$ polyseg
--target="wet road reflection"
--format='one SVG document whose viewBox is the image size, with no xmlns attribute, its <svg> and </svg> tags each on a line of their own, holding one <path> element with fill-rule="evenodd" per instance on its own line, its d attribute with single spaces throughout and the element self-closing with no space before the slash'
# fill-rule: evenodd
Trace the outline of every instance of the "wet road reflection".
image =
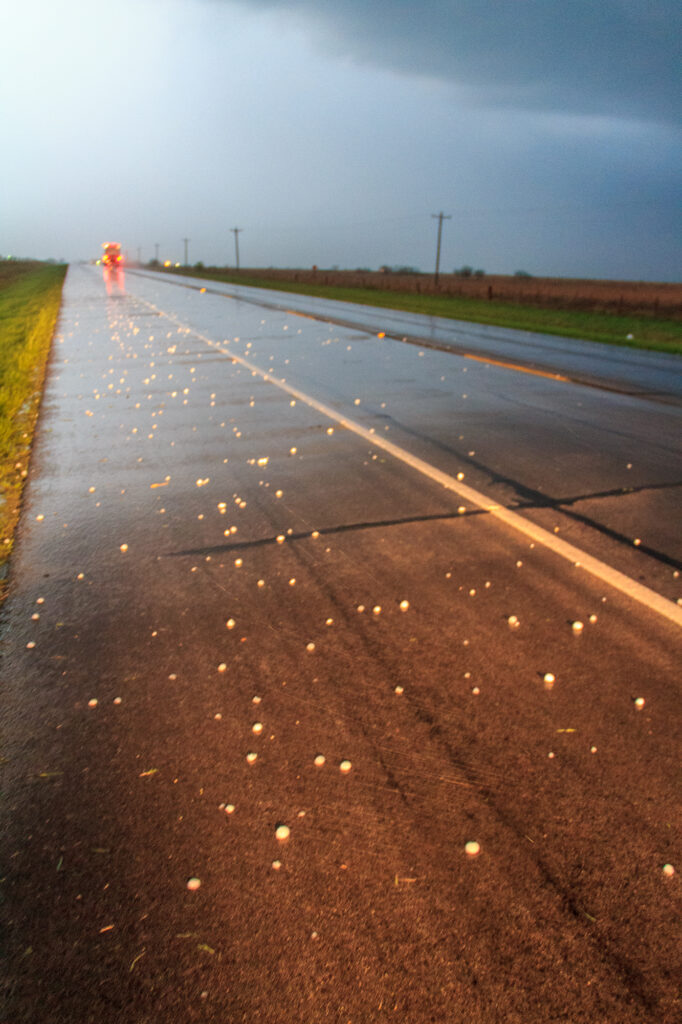
<svg viewBox="0 0 682 1024">
<path fill-rule="evenodd" d="M 125 296 L 125 270 L 121 267 L 112 267 L 104 265 L 102 269 L 104 283 L 106 290 L 108 296 Z"/>
</svg>

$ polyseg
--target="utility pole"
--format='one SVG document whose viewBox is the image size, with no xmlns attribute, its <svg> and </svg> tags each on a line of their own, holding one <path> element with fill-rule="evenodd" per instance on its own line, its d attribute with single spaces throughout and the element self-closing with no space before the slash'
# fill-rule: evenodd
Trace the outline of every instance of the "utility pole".
<svg viewBox="0 0 682 1024">
<path fill-rule="evenodd" d="M 154 243 L 155 249 L 155 260 L 158 265 L 159 259 L 159 243 L 157 242 L 158 243 Z"/>
<path fill-rule="evenodd" d="M 141 264 L 141 247 L 137 247 L 137 250 L 138 264 L 142 265 Z"/>
<path fill-rule="evenodd" d="M 184 266 L 188 266 L 188 244 L 190 240 L 189 238 L 183 238 L 182 240 L 184 243 Z"/>
<path fill-rule="evenodd" d="M 236 269 L 238 272 L 240 267 L 239 260 L 239 254 L 238 235 L 243 229 L 235 227 L 230 229 L 235 235 L 235 249 L 236 265 Z"/>
<path fill-rule="evenodd" d="M 450 215 L 445 215 L 442 211 L 436 215 L 432 215 L 432 219 L 438 219 L 439 223 L 438 225 L 437 248 L 435 275 L 435 284 L 438 285 L 439 281 L 439 271 L 441 247 L 442 223 L 444 219 L 452 219 Z"/>
</svg>

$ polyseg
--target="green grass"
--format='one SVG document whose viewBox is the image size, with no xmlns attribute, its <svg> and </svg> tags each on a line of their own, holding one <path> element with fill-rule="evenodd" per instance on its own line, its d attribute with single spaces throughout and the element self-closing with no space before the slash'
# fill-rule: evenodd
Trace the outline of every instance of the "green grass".
<svg viewBox="0 0 682 1024">
<path fill-rule="evenodd" d="M 47 359 L 59 309 L 66 266 L 24 261 L 0 262 L 0 597 L 3 589 L 7 561 L 11 552 L 13 533 L 18 516 L 23 485 L 26 477 L 31 444 L 39 407 Z"/>
<path fill-rule="evenodd" d="M 564 309 L 552 309 L 536 306 L 451 296 L 421 295 L 386 290 L 354 288 L 339 286 L 319 286 L 263 279 L 255 276 L 210 268 L 202 270 L 182 268 L 168 272 L 249 286 L 307 295 L 486 324 L 583 339 L 603 343 L 682 354 L 682 322 L 670 319 Z"/>
</svg>

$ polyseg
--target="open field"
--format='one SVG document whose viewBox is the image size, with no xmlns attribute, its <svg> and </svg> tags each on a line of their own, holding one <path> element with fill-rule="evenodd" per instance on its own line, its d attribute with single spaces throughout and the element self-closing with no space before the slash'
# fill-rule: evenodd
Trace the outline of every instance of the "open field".
<svg viewBox="0 0 682 1024">
<path fill-rule="evenodd" d="M 228 282 L 426 314 L 646 349 L 682 353 L 682 285 L 670 284 L 504 277 L 463 278 L 455 275 L 442 275 L 437 290 L 431 276 L 349 271 L 245 269 L 239 272 L 220 268 L 180 268 L 172 272 Z"/>
<path fill-rule="evenodd" d="M 0 263 L 0 538 L 0 578 L 4 580 L 6 563 L 12 548 L 12 534 L 17 521 L 23 484 L 26 477 L 31 442 L 39 407 L 45 367 L 60 304 L 66 266 L 24 261 Z"/>
</svg>

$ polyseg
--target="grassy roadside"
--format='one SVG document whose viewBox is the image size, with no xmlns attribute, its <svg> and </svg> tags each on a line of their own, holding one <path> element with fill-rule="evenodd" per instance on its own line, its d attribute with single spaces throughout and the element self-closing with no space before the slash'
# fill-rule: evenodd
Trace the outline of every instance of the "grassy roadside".
<svg viewBox="0 0 682 1024">
<path fill-rule="evenodd" d="M 39 409 L 46 363 L 60 305 L 66 266 L 24 261 L 0 263 L 0 600 L 4 597 L 7 567 L 13 544 L 13 534 L 19 514 L 22 489 L 27 475 L 31 444 Z"/>
<path fill-rule="evenodd" d="M 168 272 L 200 278 L 381 307 L 391 309 L 577 338 L 610 344 L 682 354 L 682 322 L 669 319 L 631 315 L 543 308 L 535 306 L 454 296 L 420 295 L 375 289 L 338 286 L 322 286 L 274 280 L 212 268 L 203 269 L 182 268 Z"/>
</svg>

